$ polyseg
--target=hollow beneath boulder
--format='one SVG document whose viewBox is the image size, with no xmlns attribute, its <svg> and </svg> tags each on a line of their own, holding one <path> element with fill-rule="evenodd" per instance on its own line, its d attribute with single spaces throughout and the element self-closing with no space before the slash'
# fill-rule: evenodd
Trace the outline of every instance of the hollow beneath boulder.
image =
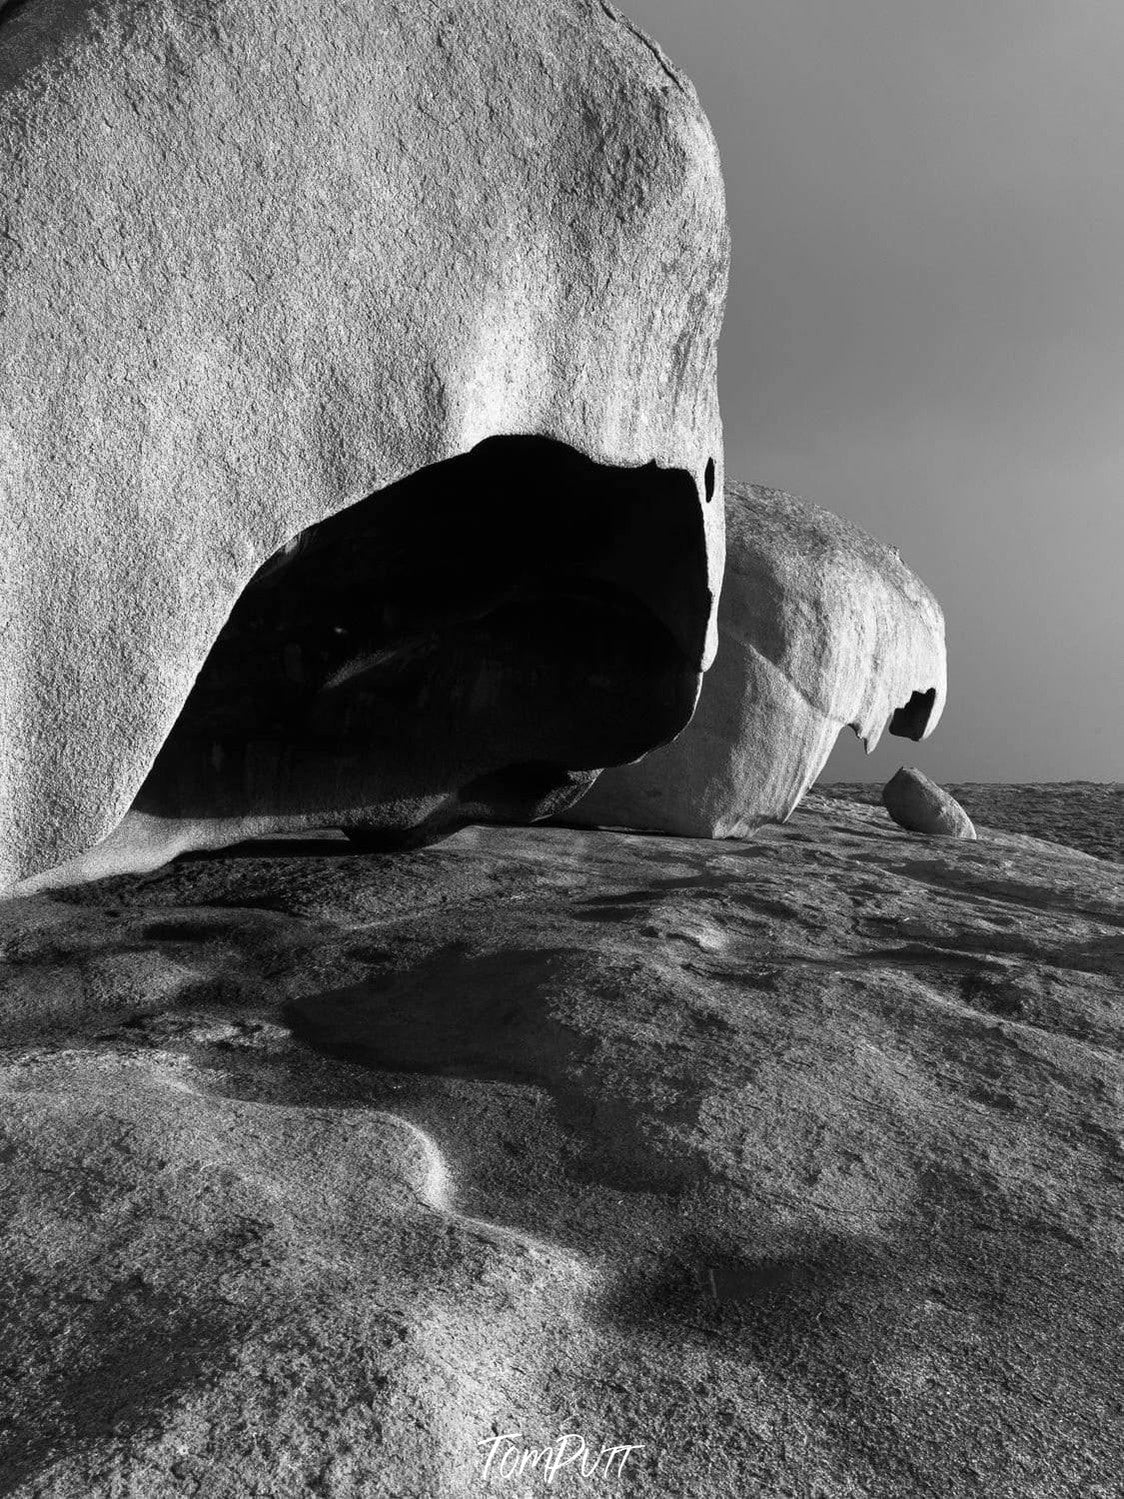
<svg viewBox="0 0 1124 1499">
<path fill-rule="evenodd" d="M 468 821 L 533 818 L 562 809 L 585 790 L 601 767 L 632 760 L 678 733 L 693 712 L 710 605 L 703 534 L 695 482 L 682 471 L 599 466 L 563 444 L 536 437 L 497 437 L 454 459 L 433 466 L 304 531 L 259 570 L 236 604 L 135 802 L 133 813 L 176 827 L 179 845 L 311 826 L 340 826 L 390 846 L 426 841 Z"/>
</svg>

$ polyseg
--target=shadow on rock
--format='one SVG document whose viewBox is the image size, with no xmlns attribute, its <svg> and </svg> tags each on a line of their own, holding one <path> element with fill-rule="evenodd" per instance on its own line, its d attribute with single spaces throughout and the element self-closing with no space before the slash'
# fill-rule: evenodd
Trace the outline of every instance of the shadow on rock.
<svg viewBox="0 0 1124 1499">
<path fill-rule="evenodd" d="M 181 1402 L 186 1392 L 201 1386 L 227 1361 L 239 1335 L 234 1318 L 159 1289 L 135 1273 L 102 1293 L 72 1292 L 69 1307 L 30 1282 L 19 1287 L 7 1281 L 8 1304 L 0 1320 L 0 1344 L 9 1367 L 0 1369 L 0 1395 L 5 1415 L 0 1430 L 0 1493 L 9 1494 L 58 1456 L 162 1424 L 162 1412 Z"/>
<path fill-rule="evenodd" d="M 510 949 L 495 953 L 469 953 L 461 944 L 449 944 L 405 970 L 294 1000 L 282 1012 L 295 1037 L 324 1055 L 384 1071 L 532 1085 L 546 1089 L 555 1103 L 559 1120 L 579 1144 L 571 1175 L 629 1191 L 681 1191 L 705 1170 L 700 1157 L 685 1144 L 681 1131 L 696 1123 L 706 1080 L 661 1074 L 658 1099 L 645 1089 L 642 1077 L 603 1071 L 603 1047 L 570 1019 L 577 993 L 586 1002 L 593 994 L 600 1014 L 612 1007 L 606 976 L 569 949 Z"/>
<path fill-rule="evenodd" d="M 832 1340 L 877 1302 L 881 1306 L 903 1274 L 895 1249 L 862 1235 L 827 1233 L 785 1246 L 763 1242 L 758 1252 L 732 1250 L 730 1243 L 695 1233 L 682 1240 L 674 1255 L 618 1284 L 602 1304 L 603 1316 L 616 1323 L 648 1328 L 656 1334 L 682 1340 L 694 1330 L 707 1339 L 725 1335 L 750 1344 L 759 1363 L 789 1368 L 796 1352 Z"/>
</svg>

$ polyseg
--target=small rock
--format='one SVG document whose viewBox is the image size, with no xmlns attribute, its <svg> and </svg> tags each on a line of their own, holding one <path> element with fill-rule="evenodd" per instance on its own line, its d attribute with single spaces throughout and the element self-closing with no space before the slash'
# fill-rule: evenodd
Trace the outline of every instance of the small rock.
<svg viewBox="0 0 1124 1499">
<path fill-rule="evenodd" d="M 950 794 L 914 767 L 902 766 L 883 789 L 882 800 L 892 819 L 907 830 L 933 835 L 972 839 L 978 836 L 966 812 Z"/>
</svg>

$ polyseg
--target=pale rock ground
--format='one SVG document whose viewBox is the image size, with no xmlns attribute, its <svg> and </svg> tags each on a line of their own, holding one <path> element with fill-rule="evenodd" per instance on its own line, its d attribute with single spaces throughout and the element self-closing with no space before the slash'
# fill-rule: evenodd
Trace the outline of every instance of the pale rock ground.
<svg viewBox="0 0 1124 1499">
<path fill-rule="evenodd" d="M 12 1496 L 269 1496 L 624 1495 L 1111 1499 L 1124 1469 L 1118 1335 L 1123 1309 L 1121 869 L 1078 851 L 982 827 L 976 844 L 927 839 L 895 830 L 882 810 L 812 795 L 787 827 L 724 843 L 547 828 L 466 830 L 445 844 L 392 857 L 358 854 L 340 838 L 261 845 L 7 905 L 3 913 L 0 1380 L 5 1421 L 0 1492 Z M 544 1446 L 563 1426 L 604 1444 L 644 1444 L 620 1480 L 482 1484 L 482 1440 L 508 1430 Z"/>
</svg>

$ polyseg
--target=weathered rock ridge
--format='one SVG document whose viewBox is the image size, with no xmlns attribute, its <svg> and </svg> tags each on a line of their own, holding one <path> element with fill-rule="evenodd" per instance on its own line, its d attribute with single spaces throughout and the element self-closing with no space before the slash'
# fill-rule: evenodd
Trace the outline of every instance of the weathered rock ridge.
<svg viewBox="0 0 1124 1499">
<path fill-rule="evenodd" d="M 598 0 L 512 0 L 211 3 L 63 0 L 10 6 L 0 18 L 0 549 L 6 568 L 0 642 L 0 885 L 80 858 L 114 832 L 131 806 L 139 814 L 91 872 L 156 863 L 178 848 L 284 827 L 360 818 L 393 837 L 466 812 L 536 813 L 580 771 L 640 752 L 621 725 L 639 723 L 650 746 L 685 722 L 713 643 L 713 601 L 722 564 L 722 457 L 714 372 L 728 253 L 715 141 L 691 87 L 651 42 Z M 360 541 L 371 549 L 373 577 L 354 577 L 335 620 L 327 588 L 308 631 L 291 635 L 276 595 L 286 573 Z M 455 764 L 436 741 L 414 679 L 426 650 L 462 718 L 497 700 L 495 737 Z M 587 662 L 564 641 L 605 639 L 609 683 L 640 682 L 635 662 L 654 662 L 639 720 L 622 690 L 620 716 L 579 693 Z M 539 672 L 544 703 L 568 693 L 578 736 L 551 757 L 518 736 Z M 476 581 L 507 547 L 519 564 L 446 612 L 426 581 L 455 569 Z M 568 463 L 586 463 L 585 509 L 572 516 L 551 485 Z M 398 590 L 379 614 L 378 581 L 399 542 Z M 366 776 L 336 731 L 347 715 L 366 752 Z M 276 685 L 277 715 L 261 710 L 255 665 Z M 384 732 L 392 698 L 417 732 Z M 371 626 L 362 640 L 349 634 L 364 601 Z M 136 801 L 170 735 L 167 761 Z M 466 620 L 478 637 L 457 656 Z M 277 644 L 254 659 L 251 637 Z"/>
<path fill-rule="evenodd" d="M 782 491 L 731 482 L 727 487 L 727 562 L 719 613 L 719 656 L 706 678 L 694 719 L 677 740 L 635 764 L 607 771 L 564 819 L 584 825 L 620 826 L 706 837 L 744 837 L 762 824 L 786 819 L 823 769 L 839 732 L 849 725 L 871 750 L 885 730 L 916 740 L 928 736 L 941 716 L 946 696 L 945 621 L 936 599 L 894 550 L 838 516 Z"/>
</svg>

